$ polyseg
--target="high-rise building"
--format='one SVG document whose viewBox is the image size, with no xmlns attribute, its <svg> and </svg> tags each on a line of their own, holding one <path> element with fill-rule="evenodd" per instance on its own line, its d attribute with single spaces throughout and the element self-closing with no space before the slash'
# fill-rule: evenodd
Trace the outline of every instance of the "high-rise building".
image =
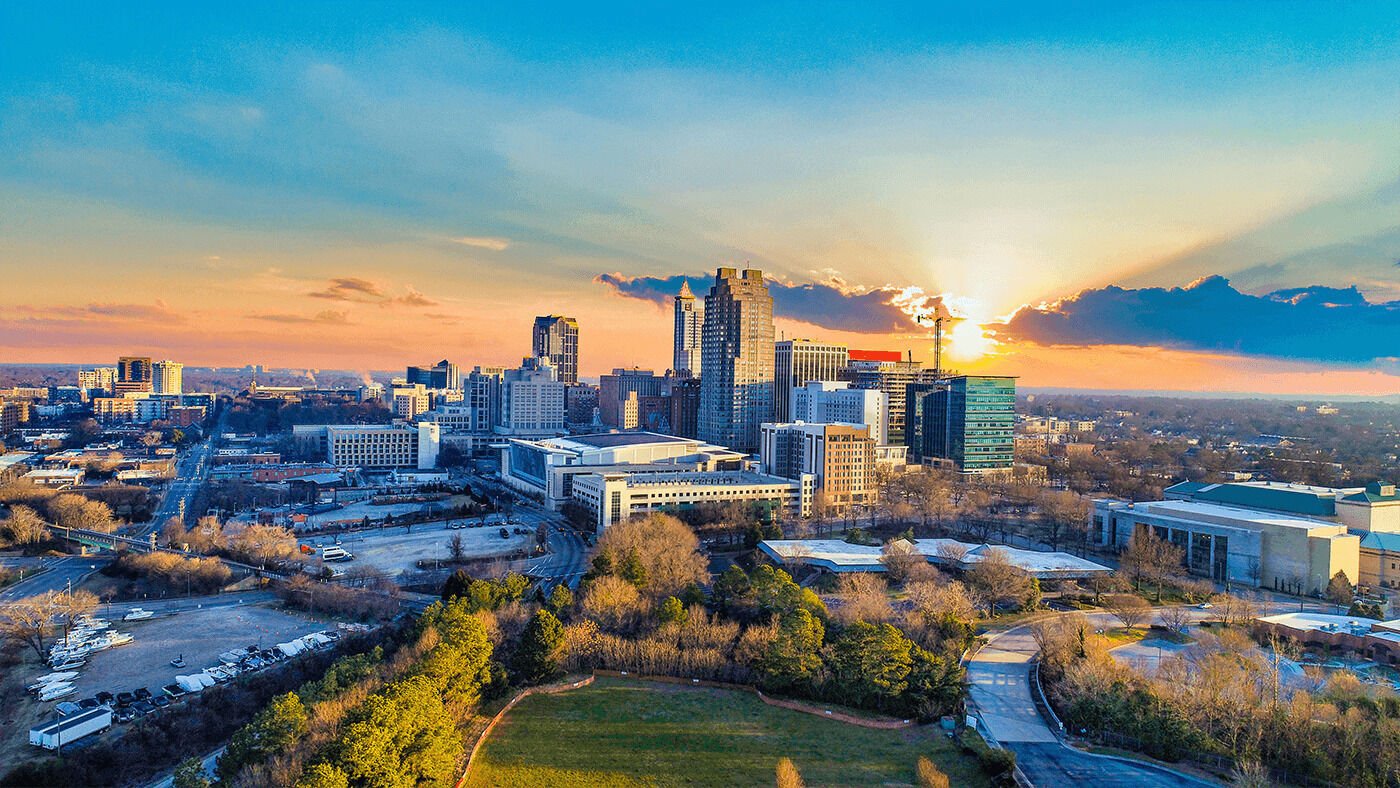
<svg viewBox="0 0 1400 788">
<path fill-rule="evenodd" d="M 183 394 L 183 363 L 167 360 L 152 363 L 152 392 L 158 394 Z"/>
<path fill-rule="evenodd" d="M 114 389 L 115 394 L 136 393 L 151 393 L 153 388 L 153 371 L 150 357 L 119 357 L 117 380 Z"/>
<path fill-rule="evenodd" d="M 847 381 L 808 381 L 806 385 L 791 390 L 792 401 L 790 411 L 790 420 L 814 423 L 849 423 L 865 425 L 869 428 L 870 435 L 880 446 L 888 443 L 887 415 L 887 398 L 883 391 L 875 389 L 853 389 Z"/>
<path fill-rule="evenodd" d="M 595 417 L 600 416 L 600 391 L 599 387 L 586 384 L 577 384 L 566 388 L 565 394 L 566 414 L 566 420 L 570 425 L 589 426 L 595 424 Z"/>
<path fill-rule="evenodd" d="M 473 427 L 474 432 L 491 432 L 501 421 L 501 392 L 505 368 L 497 366 L 477 366 L 468 375 L 465 382 L 465 403 L 471 407 L 476 421 Z"/>
<path fill-rule="evenodd" d="M 78 388 L 88 392 L 98 391 L 110 394 L 115 391 L 115 384 L 117 377 L 117 367 L 99 367 L 89 370 L 79 370 L 78 375 Z"/>
<path fill-rule="evenodd" d="M 921 362 L 903 359 L 898 351 L 871 351 L 851 350 L 849 365 L 843 377 L 856 388 L 880 390 L 886 394 L 887 419 L 887 438 L 890 443 L 907 445 L 905 433 L 906 389 L 910 383 L 931 382 L 937 377 L 933 370 L 925 370 Z"/>
<path fill-rule="evenodd" d="M 557 380 L 557 371 L 547 358 L 525 358 L 520 368 L 504 371 L 501 386 L 500 424 L 496 427 L 496 433 L 520 437 L 538 437 L 558 435 L 566 432 L 565 384 Z"/>
<path fill-rule="evenodd" d="M 655 375 L 651 369 L 634 368 L 615 368 L 612 373 L 600 376 L 598 402 L 601 420 L 604 425 L 621 429 L 632 429 L 638 426 L 635 416 L 631 419 L 626 418 L 627 402 L 635 397 L 656 397 L 662 395 L 666 378 Z"/>
<path fill-rule="evenodd" d="M 407 366 L 405 379 L 408 384 L 421 384 L 429 389 L 456 389 L 461 387 L 461 375 L 458 366 L 445 359 L 431 367 Z"/>
<path fill-rule="evenodd" d="M 702 329 L 702 354 L 701 399 L 697 425 L 700 439 L 746 452 L 758 450 L 760 425 L 771 419 L 774 405 L 774 333 L 772 297 L 760 271 L 755 269 L 720 268 L 705 301 L 705 317 Z"/>
<path fill-rule="evenodd" d="M 674 310 L 673 371 L 680 377 L 699 377 L 702 373 L 702 330 L 704 318 L 703 302 L 697 302 L 687 282 L 683 281 L 681 290 L 674 300 Z"/>
<path fill-rule="evenodd" d="M 670 422 L 673 435 L 689 438 L 698 438 L 698 415 L 701 384 L 698 378 L 672 380 L 670 398 Z"/>
<path fill-rule="evenodd" d="M 971 474 L 1012 471 L 1014 456 L 1015 378 L 999 376 L 957 376 L 938 381 L 931 385 L 908 387 L 915 399 L 910 410 L 911 421 L 918 420 L 911 433 L 919 445 L 910 445 L 911 452 L 919 461 L 944 460 L 955 466 L 959 472 Z"/>
<path fill-rule="evenodd" d="M 420 414 L 429 410 L 430 404 L 429 392 L 423 384 L 419 383 L 410 384 L 396 379 L 392 385 L 389 395 L 389 405 L 396 418 L 407 420 L 412 420 Z"/>
<path fill-rule="evenodd" d="M 875 477 L 876 459 L 876 442 L 865 425 L 829 423 L 824 424 L 766 423 L 762 426 L 760 458 L 760 472 L 790 479 L 800 479 L 805 474 L 813 475 L 821 501 L 837 512 L 854 505 L 874 502 L 878 491 Z"/>
<path fill-rule="evenodd" d="M 790 411 L 793 388 L 803 386 L 810 381 L 838 381 L 848 364 L 848 350 L 845 345 L 816 342 L 807 339 L 782 340 L 775 344 L 775 409 L 772 420 L 781 422 L 798 419 Z"/>
<path fill-rule="evenodd" d="M 532 355 L 537 358 L 548 358 L 558 375 L 558 382 L 570 385 L 578 382 L 578 323 L 574 318 L 557 315 L 535 317 L 533 329 Z"/>
</svg>

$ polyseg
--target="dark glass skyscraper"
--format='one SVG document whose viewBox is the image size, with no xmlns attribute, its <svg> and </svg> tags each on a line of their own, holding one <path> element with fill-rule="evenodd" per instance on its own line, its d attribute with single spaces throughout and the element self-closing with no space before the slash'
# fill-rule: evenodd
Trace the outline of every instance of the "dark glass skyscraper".
<svg viewBox="0 0 1400 788">
<path fill-rule="evenodd" d="M 774 404 L 774 345 L 773 300 L 760 270 L 720 268 L 706 297 L 702 335 L 702 367 L 698 429 L 700 439 L 744 452 L 757 452 L 759 445 L 761 424 L 772 419 Z"/>
<path fill-rule="evenodd" d="M 982 473 L 1012 470 L 1014 457 L 1015 378 L 996 376 L 957 376 L 932 383 L 910 384 L 908 388 L 910 429 L 907 434 L 912 459 L 922 462 L 934 459 L 948 460 L 962 473 Z"/>
<path fill-rule="evenodd" d="M 578 383 L 578 346 L 579 330 L 577 321 L 573 318 L 557 315 L 537 316 L 533 324 L 532 342 L 532 356 L 548 358 L 557 371 L 558 381 L 570 385 Z"/>
</svg>

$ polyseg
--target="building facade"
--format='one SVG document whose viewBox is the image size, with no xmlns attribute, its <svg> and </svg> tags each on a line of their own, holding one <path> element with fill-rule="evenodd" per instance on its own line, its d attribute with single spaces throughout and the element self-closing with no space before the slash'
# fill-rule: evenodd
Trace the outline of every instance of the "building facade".
<svg viewBox="0 0 1400 788">
<path fill-rule="evenodd" d="M 149 393 L 153 391 L 153 373 L 151 359 L 147 357 L 120 357 L 117 368 L 118 372 L 114 392 L 119 395 L 129 393 Z"/>
<path fill-rule="evenodd" d="M 866 425 L 869 429 L 871 437 L 880 445 L 888 445 L 887 398 L 883 391 L 876 389 L 854 389 L 846 381 L 809 381 L 806 385 L 793 389 L 791 393 L 790 421 L 800 421 L 812 423 L 850 423 Z"/>
<path fill-rule="evenodd" d="M 370 470 L 413 468 L 424 470 L 436 467 L 442 432 L 436 423 L 424 421 L 416 424 L 372 425 L 296 425 L 293 429 L 293 438 L 304 451 L 326 457 L 325 461 L 338 468 L 355 467 Z"/>
<path fill-rule="evenodd" d="M 774 344 L 773 301 L 761 270 L 720 268 L 705 301 L 705 316 L 702 332 L 702 355 L 701 398 L 698 416 L 698 433 L 702 440 L 751 453 L 758 450 L 760 424 L 771 419 L 774 405 Z"/>
<path fill-rule="evenodd" d="M 568 385 L 576 384 L 578 380 L 579 360 L 579 329 L 577 321 L 573 318 L 559 315 L 537 316 L 533 324 L 532 341 L 532 355 L 537 358 L 547 358 L 556 370 L 558 382 Z"/>
<path fill-rule="evenodd" d="M 499 434 L 521 437 L 542 437 L 562 434 L 566 431 L 565 384 L 557 379 L 557 371 L 546 357 L 524 359 L 520 368 L 504 371 L 501 384 L 501 420 L 494 430 Z"/>
<path fill-rule="evenodd" d="M 573 481 L 573 500 L 590 513 L 599 533 L 614 524 L 654 512 L 677 512 L 701 506 L 739 502 L 767 507 L 776 519 L 793 519 L 809 515 L 815 482 L 809 477 L 794 480 L 745 471 L 721 471 L 697 473 L 644 473 L 610 472 L 579 475 Z"/>
<path fill-rule="evenodd" d="M 1015 378 L 1000 376 L 957 376 L 930 384 L 911 384 L 906 389 L 910 398 L 908 445 L 917 462 L 946 461 L 965 474 L 1010 473 L 1014 466 L 1015 434 Z"/>
<path fill-rule="evenodd" d="M 602 424 L 620 429 L 634 429 L 638 427 L 637 399 L 643 397 L 658 397 L 662 395 L 666 379 L 654 374 L 653 370 L 634 367 L 630 368 L 615 368 L 611 373 L 600 376 L 599 383 L 598 405 Z"/>
<path fill-rule="evenodd" d="M 840 379 L 849 362 L 848 348 L 844 345 L 816 342 L 806 339 L 795 339 L 775 342 L 775 407 L 772 420 L 776 422 L 795 421 L 803 418 L 792 414 L 791 405 L 794 388 L 805 386 L 810 381 L 835 381 Z"/>
<path fill-rule="evenodd" d="M 89 393 L 99 392 L 109 394 L 114 393 L 117 376 L 117 367 L 99 367 L 89 370 L 79 370 L 78 375 L 78 387 Z"/>
<path fill-rule="evenodd" d="M 897 351 L 872 351 L 850 350 L 849 355 L 850 361 L 843 378 L 851 382 L 854 388 L 882 391 L 886 398 L 886 426 L 888 442 L 906 445 L 906 391 L 909 384 L 934 381 L 936 374 L 933 370 L 925 370 L 921 362 L 903 359 Z"/>
<path fill-rule="evenodd" d="M 183 363 L 169 360 L 163 360 L 152 363 L 152 393 L 178 395 L 183 394 Z"/>
<path fill-rule="evenodd" d="M 759 469 L 763 473 L 790 479 L 812 476 L 822 503 L 834 512 L 844 511 L 853 506 L 874 503 L 877 497 L 876 466 L 876 443 L 866 426 L 852 424 L 769 423 L 763 425 Z"/>
<path fill-rule="evenodd" d="M 681 290 L 674 300 L 674 323 L 672 371 L 682 377 L 700 377 L 702 368 L 702 330 L 704 318 L 703 302 L 697 301 L 689 286 L 688 281 L 683 281 Z"/>
<path fill-rule="evenodd" d="M 429 389 L 439 390 L 448 389 L 457 389 L 461 387 L 461 374 L 458 366 L 445 359 L 430 367 L 418 366 L 407 366 L 405 380 L 409 385 L 420 384 Z"/>
</svg>

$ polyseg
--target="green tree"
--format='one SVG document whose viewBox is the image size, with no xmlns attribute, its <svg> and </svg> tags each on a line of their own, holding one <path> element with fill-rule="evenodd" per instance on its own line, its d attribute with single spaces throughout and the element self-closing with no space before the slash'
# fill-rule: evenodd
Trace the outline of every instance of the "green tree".
<svg viewBox="0 0 1400 788">
<path fill-rule="evenodd" d="M 954 711 L 964 692 L 963 681 L 966 673 L 957 659 L 950 656 L 935 654 L 917 645 L 912 645 L 910 651 L 911 664 L 905 696 L 905 703 L 910 711 L 926 722 Z"/>
<path fill-rule="evenodd" d="M 761 683 L 766 688 L 778 691 L 788 691 L 808 686 L 822 666 L 820 651 L 825 634 L 825 629 L 821 621 L 807 610 L 799 608 L 782 617 L 777 635 L 761 656 L 758 666 L 761 676 Z"/>
<path fill-rule="evenodd" d="M 685 587 L 679 598 L 682 604 L 687 608 L 699 605 L 704 605 L 706 601 L 706 597 L 703 588 L 697 583 L 692 582 Z"/>
<path fill-rule="evenodd" d="M 1338 570 L 1331 578 L 1325 592 L 1326 599 L 1340 608 L 1350 605 L 1354 598 L 1354 589 L 1344 570 Z"/>
<path fill-rule="evenodd" d="M 564 615 L 574 604 L 574 595 L 567 585 L 560 583 L 551 590 L 546 603 L 546 607 L 557 616 Z"/>
<path fill-rule="evenodd" d="M 454 721 L 445 704 L 441 685 L 420 674 L 392 684 L 370 697 L 347 718 L 347 724 L 334 748 L 332 764 L 342 770 L 352 784 L 393 788 L 412 788 L 422 782 L 434 782 L 453 771 L 463 746 Z"/>
<path fill-rule="evenodd" d="M 244 766 L 262 761 L 273 754 L 282 751 L 305 734 L 308 729 L 308 716 L 304 705 L 296 693 L 288 693 L 275 697 L 251 722 L 238 730 L 231 739 L 225 751 L 217 760 L 216 773 L 221 783 L 229 783 Z"/>
<path fill-rule="evenodd" d="M 546 610 L 538 610 L 526 625 L 519 646 L 514 654 L 513 665 L 516 675 L 526 683 L 534 683 L 550 678 L 558 669 L 557 656 L 564 637 L 563 627 L 558 618 Z"/>
<path fill-rule="evenodd" d="M 722 611 L 730 611 L 753 594 L 753 588 L 749 577 L 738 565 L 730 565 L 715 581 L 712 589 L 713 599 L 717 608 Z"/>
<path fill-rule="evenodd" d="M 467 597 L 471 584 L 475 580 L 463 569 L 458 569 L 452 573 L 444 584 L 441 594 L 442 599 L 450 599 L 456 597 Z"/>
<path fill-rule="evenodd" d="M 297 788 L 348 788 L 349 782 L 347 774 L 336 766 L 323 762 L 317 762 L 306 769 L 296 784 Z"/>
<path fill-rule="evenodd" d="M 753 550 L 757 549 L 759 545 L 765 538 L 762 526 L 759 523 L 755 522 L 749 525 L 745 532 L 744 543 L 746 549 Z"/>
<path fill-rule="evenodd" d="M 190 757 L 181 762 L 176 768 L 172 776 L 172 788 L 209 788 L 211 782 L 204 772 L 202 763 L 198 757 Z"/>
<path fill-rule="evenodd" d="M 630 550 L 624 557 L 617 570 L 619 576 L 640 590 L 645 589 L 647 582 L 647 573 L 636 550 Z"/>
<path fill-rule="evenodd" d="M 686 609 L 678 597 L 670 596 L 663 600 L 657 609 L 657 618 L 660 624 L 678 624 L 684 622 L 687 617 Z"/>
<path fill-rule="evenodd" d="M 895 708 L 899 698 L 908 687 L 908 678 L 912 668 L 911 643 L 900 631 L 891 625 L 858 622 L 849 626 L 828 648 L 826 663 L 830 672 L 828 695 L 850 705 L 879 709 Z"/>
</svg>

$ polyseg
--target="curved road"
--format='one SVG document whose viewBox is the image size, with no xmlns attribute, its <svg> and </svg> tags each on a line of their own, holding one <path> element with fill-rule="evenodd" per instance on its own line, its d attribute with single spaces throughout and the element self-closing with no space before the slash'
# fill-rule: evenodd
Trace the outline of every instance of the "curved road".
<svg viewBox="0 0 1400 788">
<path fill-rule="evenodd" d="M 1084 752 L 1063 744 L 1043 719 L 1032 699 L 1029 680 L 1031 663 L 1038 650 L 1028 623 L 995 635 L 966 665 L 970 684 L 970 695 L 985 725 L 995 739 L 1016 753 L 1018 766 L 1034 786 L 1094 785 L 1100 788 L 1123 786 L 1150 788 L 1213 785 L 1209 782 L 1144 763 Z M 1107 619 L 1096 620 L 1106 614 L 1088 614 L 1099 625 L 1107 625 Z"/>
</svg>

